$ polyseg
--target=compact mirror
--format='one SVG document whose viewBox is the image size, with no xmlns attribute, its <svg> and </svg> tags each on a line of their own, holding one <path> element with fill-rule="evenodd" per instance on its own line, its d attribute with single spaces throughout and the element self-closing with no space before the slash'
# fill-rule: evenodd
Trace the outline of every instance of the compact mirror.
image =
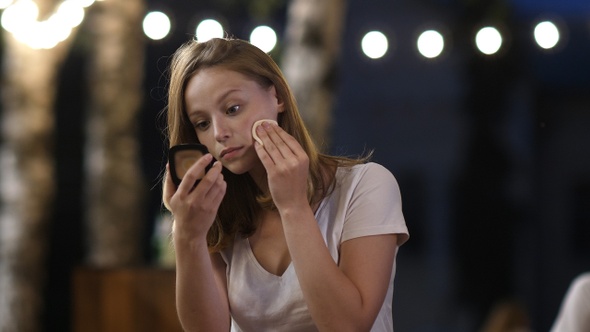
<svg viewBox="0 0 590 332">
<path fill-rule="evenodd" d="M 190 167 L 201 157 L 208 153 L 207 148 L 201 144 L 182 144 L 171 147 L 169 153 L 169 159 L 170 171 L 173 183 L 177 186 L 180 184 L 184 176 Z M 197 182 L 204 177 L 205 174 L 213 164 L 211 163 L 206 168 L 204 172 L 198 176 Z"/>
</svg>

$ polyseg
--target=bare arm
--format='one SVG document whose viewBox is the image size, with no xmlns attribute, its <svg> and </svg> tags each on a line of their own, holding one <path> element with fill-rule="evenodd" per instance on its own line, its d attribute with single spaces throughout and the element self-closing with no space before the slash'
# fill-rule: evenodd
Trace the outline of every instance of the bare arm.
<svg viewBox="0 0 590 332">
<path fill-rule="evenodd" d="M 312 210 L 308 203 L 306 193 L 307 187 L 308 157 L 295 140 L 276 125 L 263 125 L 264 130 L 259 127 L 257 133 L 265 145 L 256 145 L 257 152 L 268 173 L 269 188 L 280 214 L 287 243 L 294 267 L 312 318 L 320 330 L 339 331 L 369 331 L 381 307 L 389 284 L 397 246 L 397 236 L 392 234 L 356 238 L 342 243 L 339 264 L 334 261 L 327 248 Z"/>
<path fill-rule="evenodd" d="M 177 259 L 176 276 L 176 301 L 179 318 L 184 331 L 229 331 L 230 325 L 229 307 L 225 279 L 225 265 L 219 254 L 208 254 L 206 245 L 200 248 L 200 244 L 178 246 L 177 243 L 176 248 Z"/>
<path fill-rule="evenodd" d="M 328 250 L 312 214 L 294 213 L 286 212 L 283 221 L 286 236 L 293 263 L 305 298 L 314 321 L 320 330 L 333 331 L 369 331 L 383 303 L 389 284 L 397 243 L 397 235 L 381 235 L 356 238 L 342 243 L 339 266 L 335 263 Z"/>
<path fill-rule="evenodd" d="M 176 299 L 178 315 L 182 326 L 185 331 L 229 331 L 230 325 L 230 319 L 227 292 L 225 284 L 225 265 L 219 254 L 209 254 L 206 239 L 207 232 L 213 222 L 220 203 L 225 193 L 226 185 L 221 172 L 221 164 L 216 163 L 194 189 L 193 185 L 197 177 L 211 160 L 210 154 L 195 163 L 188 171 L 177 190 L 174 186 L 168 173 L 164 186 L 164 201 L 174 215 L 175 223 L 173 235 L 176 257 Z"/>
</svg>

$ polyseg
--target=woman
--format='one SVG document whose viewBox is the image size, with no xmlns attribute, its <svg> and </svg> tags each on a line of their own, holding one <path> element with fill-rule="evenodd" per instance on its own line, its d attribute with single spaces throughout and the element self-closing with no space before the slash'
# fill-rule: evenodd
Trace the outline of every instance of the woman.
<svg viewBox="0 0 590 332">
<path fill-rule="evenodd" d="M 168 108 L 168 130 L 170 145 L 199 142 L 211 152 L 198 160 L 187 172 L 177 189 L 168 174 L 164 184 L 163 200 L 175 218 L 174 242 L 177 266 L 177 308 L 182 327 L 188 331 L 349 331 L 393 331 L 391 307 L 397 248 L 408 239 L 397 183 L 389 171 L 376 163 L 321 154 L 313 144 L 300 116 L 293 96 L 279 68 L 268 55 L 245 41 L 233 39 L 213 39 L 206 42 L 190 41 L 178 49 L 171 62 Z M 253 123 L 264 119 L 275 120 L 279 125 L 266 121 L 254 129 L 262 144 L 252 138 Z M 198 184 L 193 185 L 213 159 L 217 160 Z"/>
</svg>

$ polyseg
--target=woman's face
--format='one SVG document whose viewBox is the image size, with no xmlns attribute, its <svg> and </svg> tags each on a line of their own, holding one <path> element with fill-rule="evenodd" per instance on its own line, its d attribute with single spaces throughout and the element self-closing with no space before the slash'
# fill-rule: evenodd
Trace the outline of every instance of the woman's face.
<svg viewBox="0 0 590 332">
<path fill-rule="evenodd" d="M 187 114 L 194 128 L 200 143 L 205 145 L 214 157 L 233 173 L 240 174 L 262 167 L 253 145 L 254 141 L 251 133 L 252 125 L 257 121 L 263 119 L 277 120 L 278 113 L 283 111 L 283 104 L 278 100 L 274 86 L 267 88 L 262 87 L 255 81 L 237 72 L 217 66 L 199 70 L 188 82 L 185 92 L 185 102 Z"/>
</svg>

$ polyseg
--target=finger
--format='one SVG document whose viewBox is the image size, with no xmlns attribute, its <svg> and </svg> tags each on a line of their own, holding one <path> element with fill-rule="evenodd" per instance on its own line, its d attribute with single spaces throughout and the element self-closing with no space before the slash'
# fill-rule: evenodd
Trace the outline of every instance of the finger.
<svg viewBox="0 0 590 332">
<path fill-rule="evenodd" d="M 167 163 L 166 168 L 165 177 L 163 183 L 163 202 L 165 206 L 168 210 L 171 210 L 170 205 L 170 201 L 176 190 L 176 187 L 173 182 L 170 173 L 170 165 L 168 164 Z"/>
<path fill-rule="evenodd" d="M 211 154 L 208 153 L 195 162 L 187 171 L 178 187 L 178 192 L 186 193 L 190 193 L 193 189 L 196 181 L 202 178 L 206 168 L 211 162 L 213 158 Z"/>
<path fill-rule="evenodd" d="M 297 156 L 304 154 L 307 155 L 303 149 L 298 141 L 292 136 L 284 130 L 278 125 L 271 125 L 269 128 L 270 131 L 272 129 L 270 136 L 272 140 L 277 139 L 277 142 L 281 142 L 288 150 L 290 152 Z"/>
<path fill-rule="evenodd" d="M 208 197 L 210 197 L 211 201 L 211 205 L 215 206 L 217 208 L 220 204 L 222 200 L 225 195 L 227 184 L 224 179 L 223 174 L 220 174 L 217 178 L 215 183 L 214 185 L 208 193 Z"/>
<path fill-rule="evenodd" d="M 271 124 L 265 122 L 257 128 L 257 132 L 260 138 L 264 142 L 263 146 L 274 163 L 279 163 L 283 159 L 287 158 L 292 155 L 288 148 L 284 142 L 273 129 Z"/>
<path fill-rule="evenodd" d="M 220 205 L 225 195 L 227 187 L 227 183 L 224 181 L 223 181 L 219 188 L 221 189 L 219 191 L 218 189 L 217 195 L 213 196 L 212 203 L 212 204 L 218 208 Z"/>
<path fill-rule="evenodd" d="M 271 166 L 281 162 L 284 158 L 273 140 L 269 136 L 268 130 L 265 127 L 265 122 L 256 129 L 258 136 L 263 143 L 263 144 L 256 143 L 255 146 L 259 154 L 260 159 L 265 166 L 268 171 L 270 166 Z"/>
<path fill-rule="evenodd" d="M 216 162 L 198 186 L 198 189 L 193 191 L 193 195 L 197 195 L 195 199 L 202 201 L 206 205 L 216 211 L 218 208 L 225 194 L 227 184 L 226 184 L 222 171 L 222 166 L 220 162 Z"/>
<path fill-rule="evenodd" d="M 285 158 L 289 158 L 300 155 L 305 153 L 298 141 L 292 136 L 280 127 L 280 126 L 272 124 L 267 124 L 269 125 L 265 128 L 267 132 L 270 139 L 274 142 L 278 149 Z"/>
<path fill-rule="evenodd" d="M 215 186 L 218 181 L 223 181 L 222 166 L 221 162 L 216 161 L 206 175 L 201 179 L 201 183 L 199 184 L 202 195 L 207 196 L 209 195 L 211 191 Z"/>
<path fill-rule="evenodd" d="M 263 145 L 256 141 L 254 144 L 255 150 L 257 154 L 263 165 L 267 171 L 272 167 L 274 166 L 274 162 L 273 160 L 268 153 L 266 149 L 268 147 L 265 145 Z"/>
</svg>

